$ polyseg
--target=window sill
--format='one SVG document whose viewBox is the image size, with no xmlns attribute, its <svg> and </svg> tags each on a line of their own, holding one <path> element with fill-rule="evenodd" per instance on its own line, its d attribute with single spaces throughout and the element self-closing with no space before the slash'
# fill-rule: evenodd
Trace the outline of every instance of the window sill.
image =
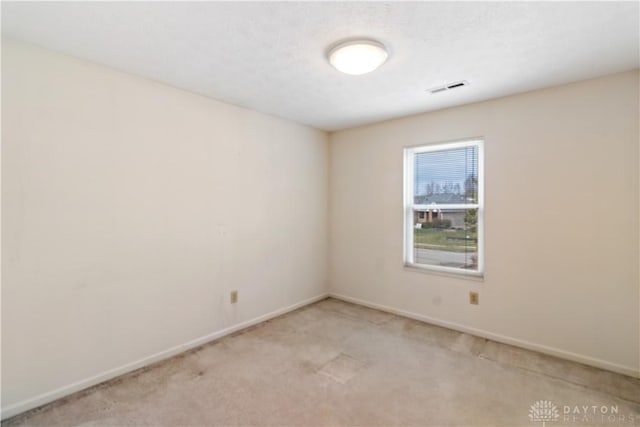
<svg viewBox="0 0 640 427">
<path fill-rule="evenodd" d="M 453 269 L 445 267 L 441 267 L 427 266 L 419 264 L 405 263 L 404 266 L 404 270 L 414 272 L 433 274 L 446 277 L 461 279 L 479 282 L 484 282 L 484 272 L 461 271 L 458 269 Z"/>
</svg>

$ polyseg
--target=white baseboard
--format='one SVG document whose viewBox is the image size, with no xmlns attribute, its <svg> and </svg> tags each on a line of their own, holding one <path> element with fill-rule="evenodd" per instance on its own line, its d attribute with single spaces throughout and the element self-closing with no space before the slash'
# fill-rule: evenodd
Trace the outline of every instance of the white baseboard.
<svg viewBox="0 0 640 427">
<path fill-rule="evenodd" d="M 173 356 L 246 328 L 258 324 L 286 313 L 321 300 L 329 296 L 326 292 L 316 296 L 266 314 L 198 338 L 124 365 L 39 395 L 8 406 L 0 411 L 0 419 L 5 419 L 56 400 L 87 388 L 109 380 L 140 368 Z"/>
<path fill-rule="evenodd" d="M 640 378 L 640 370 L 634 368 L 613 363 L 603 360 L 522 340 L 462 325 L 399 309 L 336 293 L 330 292 L 330 297 L 397 315 L 451 329 L 498 342 L 515 346 L 572 361 L 618 373 L 633 377 Z"/>
</svg>

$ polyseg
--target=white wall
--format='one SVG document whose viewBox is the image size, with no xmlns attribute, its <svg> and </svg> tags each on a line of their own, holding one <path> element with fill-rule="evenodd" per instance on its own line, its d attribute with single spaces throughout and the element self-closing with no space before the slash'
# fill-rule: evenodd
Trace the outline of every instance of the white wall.
<svg viewBox="0 0 640 427">
<path fill-rule="evenodd" d="M 635 71 L 569 85 L 375 124 L 331 134 L 331 213 L 330 292 L 448 326 L 633 375 L 639 375 L 639 216 L 639 100 L 639 73 Z M 403 268 L 403 230 L 402 181 L 403 147 L 479 136 L 485 138 L 486 174 L 486 270 L 484 282 L 420 272 Z M 480 292 L 480 305 L 474 307 L 467 302 L 470 289 Z"/>
<path fill-rule="evenodd" d="M 188 93 L 93 64 L 13 42 L 3 41 L 2 50 L 2 269 L 2 414 L 3 418 L 178 351 L 311 299 L 327 291 L 327 228 L 331 217 L 330 289 L 333 293 L 463 330 L 638 376 L 640 355 L 639 224 L 640 211 L 638 71 L 372 125 L 331 134 L 330 171 L 327 134 L 279 119 Z M 483 135 L 486 142 L 486 272 L 484 282 L 403 269 L 402 252 L 402 147 L 407 146 Z M 468 290 L 480 290 L 480 306 L 468 305 Z M 227 293 L 238 288 L 241 302 L 230 306 Z"/>
<path fill-rule="evenodd" d="M 76 59 L 17 43 L 2 41 L 2 200 L 3 204 L 2 361 L 2 414 L 3 418 L 181 349 L 183 344 L 218 336 L 229 328 L 326 293 L 327 252 L 328 134 L 277 118 L 215 101 Z M 239 289 L 239 304 L 229 305 L 229 290 Z"/>
</svg>

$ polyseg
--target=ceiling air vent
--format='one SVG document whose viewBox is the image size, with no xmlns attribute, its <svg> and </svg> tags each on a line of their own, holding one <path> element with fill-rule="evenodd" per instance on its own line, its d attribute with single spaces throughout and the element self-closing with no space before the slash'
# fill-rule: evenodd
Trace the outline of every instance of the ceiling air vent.
<svg viewBox="0 0 640 427">
<path fill-rule="evenodd" d="M 431 94 L 435 94 L 454 89 L 455 89 L 470 85 L 467 81 L 460 81 L 458 82 L 453 83 L 443 86 L 436 87 L 426 90 Z"/>
</svg>

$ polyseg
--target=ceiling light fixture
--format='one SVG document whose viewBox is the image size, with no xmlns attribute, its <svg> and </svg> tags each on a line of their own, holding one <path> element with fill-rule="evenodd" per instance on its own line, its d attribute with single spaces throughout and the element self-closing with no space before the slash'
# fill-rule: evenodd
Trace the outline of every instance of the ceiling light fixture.
<svg viewBox="0 0 640 427">
<path fill-rule="evenodd" d="M 385 62 L 388 56 L 387 50 L 383 44 L 373 40 L 353 40 L 344 42 L 335 46 L 330 50 L 328 55 L 329 61 L 336 69 L 344 73 L 352 75 L 361 75 L 375 70 Z"/>
</svg>

